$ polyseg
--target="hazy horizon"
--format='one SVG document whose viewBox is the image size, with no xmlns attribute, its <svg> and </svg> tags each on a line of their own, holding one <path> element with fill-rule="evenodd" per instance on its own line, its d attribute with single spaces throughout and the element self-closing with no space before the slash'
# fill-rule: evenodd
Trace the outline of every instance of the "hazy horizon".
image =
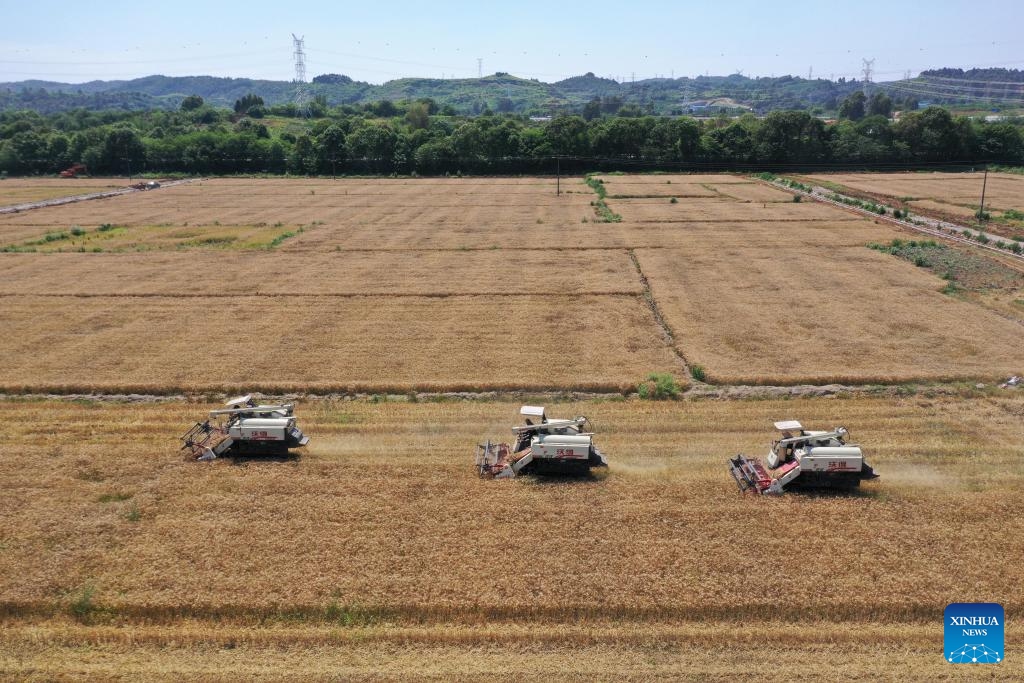
<svg viewBox="0 0 1024 683">
<path fill-rule="evenodd" d="M 186 0 L 170 5 L 69 5 L 56 12 L 48 5 L 24 5 L 2 0 L 0 8 L 7 6 L 7 30 L 0 42 L 0 81 L 42 80 L 78 84 L 96 80 L 129 80 L 150 75 L 230 77 L 285 81 L 295 78 L 292 33 L 305 38 L 306 79 L 331 72 L 376 84 L 404 77 L 468 78 L 502 72 L 550 83 L 589 72 L 620 81 L 707 75 L 783 76 L 862 79 L 862 59 L 874 59 L 874 81 L 889 81 L 933 67 L 1017 67 L 1024 64 L 1015 34 L 1024 16 L 1024 5 L 1004 0 L 915 6 L 869 0 L 852 9 L 797 0 L 781 7 L 745 1 L 710 7 L 659 3 L 624 4 L 599 1 L 576 7 L 525 0 L 511 10 L 479 5 L 444 4 L 437 6 L 401 1 L 344 8 L 316 0 L 281 13 L 280 6 L 262 2 L 217 5 Z"/>
</svg>

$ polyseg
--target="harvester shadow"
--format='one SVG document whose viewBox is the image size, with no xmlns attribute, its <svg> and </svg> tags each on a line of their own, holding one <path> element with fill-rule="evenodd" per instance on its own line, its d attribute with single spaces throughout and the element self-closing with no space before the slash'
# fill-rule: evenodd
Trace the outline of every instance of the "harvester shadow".
<svg viewBox="0 0 1024 683">
<path fill-rule="evenodd" d="M 552 486 L 568 484 L 601 482 L 605 480 L 607 476 L 607 472 L 597 472 L 592 471 L 585 473 L 572 473 L 533 475 L 520 476 L 520 479 L 524 482 L 534 486 Z"/>
<path fill-rule="evenodd" d="M 786 496 L 797 496 L 801 498 L 814 499 L 879 499 L 883 497 L 882 491 L 857 487 L 848 489 L 827 489 L 787 490 Z"/>
</svg>

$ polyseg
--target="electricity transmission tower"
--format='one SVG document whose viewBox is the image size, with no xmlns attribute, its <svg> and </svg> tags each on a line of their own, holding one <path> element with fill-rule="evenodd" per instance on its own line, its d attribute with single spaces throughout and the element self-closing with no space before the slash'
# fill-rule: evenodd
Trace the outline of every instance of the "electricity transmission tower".
<svg viewBox="0 0 1024 683">
<path fill-rule="evenodd" d="M 295 77 L 294 103 L 300 116 L 308 116 L 309 112 L 309 93 L 306 86 L 306 74 L 304 44 L 304 38 L 299 38 L 293 33 L 293 38 Z"/>
<path fill-rule="evenodd" d="M 869 86 L 872 82 L 871 80 L 875 59 L 873 58 L 869 60 L 862 57 L 863 66 L 862 71 L 864 77 L 863 86 L 863 94 L 867 97 L 869 94 Z"/>
</svg>

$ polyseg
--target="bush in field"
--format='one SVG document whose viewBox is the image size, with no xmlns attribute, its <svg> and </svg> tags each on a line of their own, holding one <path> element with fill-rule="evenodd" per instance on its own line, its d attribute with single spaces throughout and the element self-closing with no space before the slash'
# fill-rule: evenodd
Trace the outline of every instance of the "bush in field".
<svg viewBox="0 0 1024 683">
<path fill-rule="evenodd" d="M 647 379 L 638 386 L 638 393 L 641 399 L 662 400 L 673 399 L 677 397 L 679 393 L 679 388 L 674 376 L 669 373 L 651 373 L 647 375 Z"/>
</svg>

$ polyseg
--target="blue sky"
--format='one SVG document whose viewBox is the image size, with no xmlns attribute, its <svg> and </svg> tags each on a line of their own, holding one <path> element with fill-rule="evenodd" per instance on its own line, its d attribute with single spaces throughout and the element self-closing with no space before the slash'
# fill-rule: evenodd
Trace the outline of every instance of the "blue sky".
<svg viewBox="0 0 1024 683">
<path fill-rule="evenodd" d="M 340 73 L 376 84 L 402 76 L 474 77 L 481 57 L 483 74 L 501 71 L 549 82 L 588 72 L 619 79 L 741 73 L 750 76 L 784 75 L 860 78 L 861 58 L 875 58 L 875 80 L 896 80 L 908 71 L 945 66 L 1001 66 L 1024 69 L 1024 41 L 1018 37 L 1024 21 L 1024 3 L 1020 0 L 901 2 L 805 2 L 801 0 L 708 2 L 546 1 L 523 0 L 503 3 L 387 2 L 193 2 L 19 2 L 0 0 L 0 82 L 35 79 L 77 83 L 97 79 L 128 79 L 152 74 L 229 76 L 289 80 L 294 76 L 291 33 L 305 38 L 307 79 L 321 73 Z"/>
</svg>

